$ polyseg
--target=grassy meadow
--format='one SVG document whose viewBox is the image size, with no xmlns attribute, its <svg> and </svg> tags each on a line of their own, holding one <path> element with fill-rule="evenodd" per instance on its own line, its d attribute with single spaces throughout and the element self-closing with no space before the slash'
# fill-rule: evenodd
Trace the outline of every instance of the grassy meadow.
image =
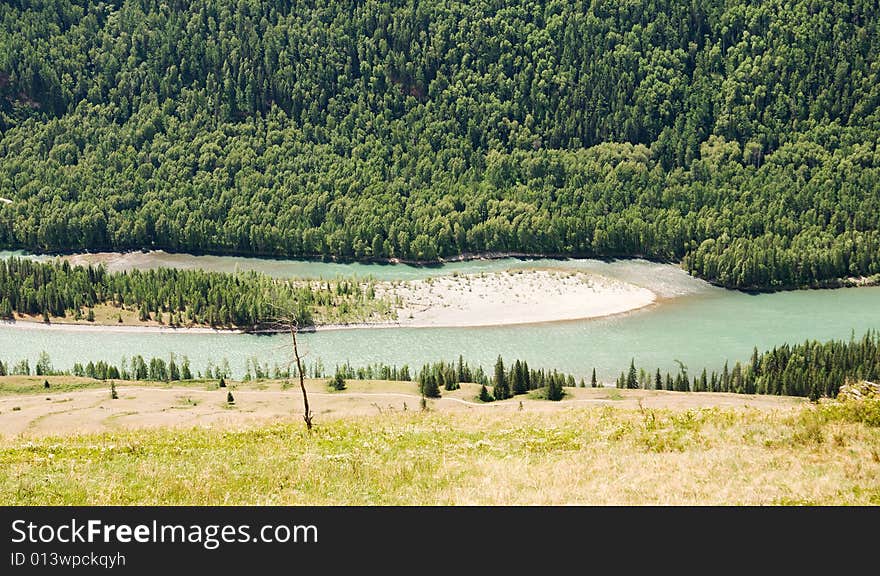
<svg viewBox="0 0 880 576">
<path fill-rule="evenodd" d="M 234 383 L 235 404 L 225 403 L 225 392 L 207 383 L 187 388 L 120 385 L 120 399 L 111 401 L 106 389 L 72 381 L 68 389 L 22 392 L 27 383 L 18 380 L 18 391 L 0 394 L 0 501 L 3 505 L 178 504 L 201 505 L 266 504 L 315 505 L 783 505 L 880 505 L 880 401 L 810 403 L 792 399 L 712 394 L 575 388 L 561 403 L 524 398 L 483 405 L 469 401 L 476 389 L 465 386 L 455 398 L 429 401 L 426 411 L 421 409 L 412 383 L 350 381 L 347 391 L 328 393 L 322 381 L 309 381 L 316 426 L 309 433 L 301 421 L 301 398 L 282 382 Z M 79 410 L 78 421 L 115 407 L 127 420 L 108 417 L 98 432 L 29 427 L 10 434 L 5 425 L 44 405 L 53 407 L 31 417 L 45 425 Z M 278 412 L 260 412 L 261 397 Z M 174 426 L 154 416 L 169 414 Z M 63 419 L 52 425 L 64 429 Z"/>
</svg>

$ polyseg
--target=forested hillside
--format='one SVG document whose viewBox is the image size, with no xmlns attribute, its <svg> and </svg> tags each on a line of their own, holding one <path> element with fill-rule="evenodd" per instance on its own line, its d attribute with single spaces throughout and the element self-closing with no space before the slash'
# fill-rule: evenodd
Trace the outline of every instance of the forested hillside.
<svg viewBox="0 0 880 576">
<path fill-rule="evenodd" d="M 690 272 L 728 286 L 769 288 L 801 286 L 880 273 L 880 112 L 880 9 L 876 2 L 815 0 L 648 0 L 577 2 L 524 0 L 267 2 L 255 0 L 19 0 L 0 3 L 0 196 L 13 202 L 0 204 L 0 246 L 52 250 L 152 248 L 246 254 L 431 260 L 467 252 L 502 251 L 589 256 L 637 256 L 682 261 Z"/>
</svg>

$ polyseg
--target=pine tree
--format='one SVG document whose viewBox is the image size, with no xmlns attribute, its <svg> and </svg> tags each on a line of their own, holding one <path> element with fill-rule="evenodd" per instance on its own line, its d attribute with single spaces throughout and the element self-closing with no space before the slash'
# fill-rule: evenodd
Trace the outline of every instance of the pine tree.
<svg viewBox="0 0 880 576">
<path fill-rule="evenodd" d="M 436 379 L 432 371 L 427 369 L 423 369 L 419 377 L 419 382 L 420 392 L 422 396 L 430 398 L 438 398 L 442 396 Z"/>
<path fill-rule="evenodd" d="M 218 386 L 220 388 L 225 388 L 226 386 L 225 379 L 222 377 L 221 376 Z"/>
<path fill-rule="evenodd" d="M 523 368 L 522 363 L 517 359 L 511 372 L 511 381 L 510 386 L 513 395 L 523 394 L 527 392 L 525 377 L 523 375 Z"/>
<path fill-rule="evenodd" d="M 730 373 L 728 367 L 728 363 L 726 360 L 725 362 L 721 378 L 720 389 L 721 392 L 726 392 L 730 391 Z"/>
<path fill-rule="evenodd" d="M 738 393 L 743 393 L 743 386 L 742 367 L 740 362 L 736 362 L 732 371 L 731 376 L 731 391 Z"/>
<path fill-rule="evenodd" d="M 550 377 L 548 384 L 546 398 L 553 401 L 558 401 L 562 399 L 564 395 L 564 391 L 560 379 L 556 377 Z"/>
<path fill-rule="evenodd" d="M 655 376 L 654 386 L 655 390 L 662 390 L 663 388 L 663 383 L 661 373 L 659 367 L 656 371 Z"/>
<path fill-rule="evenodd" d="M 686 392 L 690 390 L 690 388 L 687 374 L 680 372 L 675 376 L 674 391 Z"/>
<path fill-rule="evenodd" d="M 191 372 L 189 359 L 184 355 L 183 360 L 181 367 L 181 372 L 180 376 L 182 380 L 190 380 L 194 378 Z"/>
<path fill-rule="evenodd" d="M 181 375 L 178 367 L 174 359 L 174 355 L 172 353 L 168 367 L 169 375 L 169 379 L 173 381 L 179 381 Z"/>
<path fill-rule="evenodd" d="M 695 379 L 694 387 L 694 391 L 699 392 L 704 392 L 708 390 L 708 383 L 707 372 L 705 368 L 703 368 L 699 379 Z"/>
<path fill-rule="evenodd" d="M 591 377 L 591 387 L 594 388 L 598 387 L 598 384 L 596 375 L 596 371 L 595 367 L 593 367 Z"/>
<path fill-rule="evenodd" d="M 490 402 L 495 399 L 489 394 L 487 387 L 483 384 L 480 389 L 479 400 L 483 402 Z"/>
<path fill-rule="evenodd" d="M 50 384 L 49 384 L 48 380 L 44 380 L 44 385 L 43 383 L 44 389 L 48 389 L 50 388 Z"/>
<path fill-rule="evenodd" d="M 14 316 L 11 304 L 8 298 L 4 298 L 0 304 L 0 318 L 7 319 L 12 319 Z"/>
<path fill-rule="evenodd" d="M 810 386 L 809 397 L 810 402 L 818 402 L 820 395 L 819 387 L 815 381 L 813 381 Z"/>
<path fill-rule="evenodd" d="M 346 384 L 345 380 L 342 375 L 341 372 L 337 371 L 334 376 L 328 382 L 328 387 L 333 390 L 341 391 L 346 389 Z"/>
<path fill-rule="evenodd" d="M 634 365 L 634 359 L 632 359 L 628 374 L 626 378 L 626 389 L 635 389 L 639 388 L 637 373 L 636 369 Z"/>
<path fill-rule="evenodd" d="M 503 361 L 501 356 L 499 354 L 495 366 L 495 374 L 493 391 L 493 395 L 496 400 L 503 400 L 510 397 L 510 393 L 505 374 Z"/>
<path fill-rule="evenodd" d="M 234 396 L 233 395 L 231 391 L 228 391 L 227 394 L 227 403 L 230 404 L 234 404 L 235 402 Z"/>
</svg>

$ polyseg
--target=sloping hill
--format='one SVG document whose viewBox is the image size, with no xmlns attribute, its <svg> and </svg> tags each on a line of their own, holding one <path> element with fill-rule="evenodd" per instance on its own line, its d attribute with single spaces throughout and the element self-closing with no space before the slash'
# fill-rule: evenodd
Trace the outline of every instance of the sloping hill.
<svg viewBox="0 0 880 576">
<path fill-rule="evenodd" d="M 777 289 L 880 274 L 878 139 L 878 6 L 862 2 L 659 0 L 583 3 L 495 0 L 456 2 L 380 1 L 278 2 L 193 0 L 189 2 L 56 0 L 48 3 L 5 2 L 0 7 L 0 194 L 14 203 L 0 206 L 0 245 L 42 250 L 161 248 L 177 251 L 424 260 L 482 251 L 682 259 L 689 271 L 727 286 Z"/>
</svg>

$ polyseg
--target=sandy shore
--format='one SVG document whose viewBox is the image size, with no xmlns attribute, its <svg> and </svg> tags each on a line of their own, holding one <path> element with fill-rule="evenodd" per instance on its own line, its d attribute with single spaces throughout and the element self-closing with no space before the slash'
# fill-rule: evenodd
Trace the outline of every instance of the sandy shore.
<svg viewBox="0 0 880 576">
<path fill-rule="evenodd" d="M 648 289 L 599 275 L 573 271 L 553 270 L 514 270 L 506 272 L 471 275 L 456 275 L 431 278 L 392 285 L 388 290 L 389 295 L 400 300 L 404 307 L 398 312 L 398 325 L 414 327 L 452 327 L 485 326 L 549 322 L 593 318 L 622 313 L 653 304 L 657 296 Z"/>
<path fill-rule="evenodd" d="M 657 295 L 650 290 L 619 280 L 595 274 L 566 270 L 514 270 L 505 272 L 444 276 L 411 281 L 382 283 L 377 285 L 377 296 L 390 298 L 399 304 L 397 320 L 372 323 L 326 324 L 303 330 L 312 331 L 364 328 L 422 327 L 464 327 L 493 326 L 575 320 L 609 316 L 648 306 L 656 301 Z M 177 334 L 188 333 L 243 333 L 244 330 L 218 329 L 207 327 L 170 327 L 166 326 L 70 323 L 61 321 L 48 323 L 20 319 L 14 322 L 2 320 L 0 327 L 23 329 Z"/>
</svg>

